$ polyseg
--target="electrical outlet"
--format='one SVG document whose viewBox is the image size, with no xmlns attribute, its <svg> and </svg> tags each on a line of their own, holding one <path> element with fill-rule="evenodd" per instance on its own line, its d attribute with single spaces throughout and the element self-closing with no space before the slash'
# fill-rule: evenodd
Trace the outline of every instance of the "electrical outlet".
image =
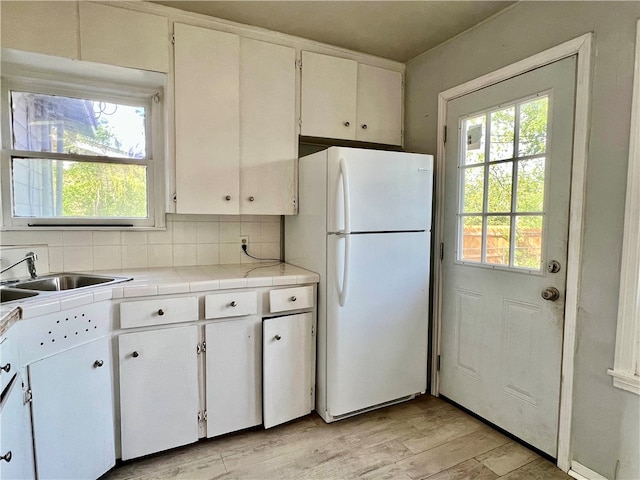
<svg viewBox="0 0 640 480">
<path fill-rule="evenodd" d="M 249 237 L 247 236 L 239 236 L 239 240 L 240 246 L 246 245 L 247 247 L 249 242 Z"/>
</svg>

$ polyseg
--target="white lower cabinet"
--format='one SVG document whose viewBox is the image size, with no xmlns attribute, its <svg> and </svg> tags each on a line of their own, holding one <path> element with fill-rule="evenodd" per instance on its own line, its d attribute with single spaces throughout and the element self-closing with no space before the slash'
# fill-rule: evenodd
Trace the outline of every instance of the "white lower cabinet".
<svg viewBox="0 0 640 480">
<path fill-rule="evenodd" d="M 105 337 L 70 349 L 35 362 L 28 366 L 29 385 L 33 395 L 31 407 L 32 413 L 36 467 L 39 478 L 54 478 L 77 479 L 97 478 L 115 465 L 112 362 L 111 337 Z"/>
<path fill-rule="evenodd" d="M 262 406 L 261 402 L 262 392 L 261 372 L 262 336 L 262 319 L 256 316 L 249 316 L 210 323 L 205 326 L 206 352 L 206 390 L 207 438 L 262 424 Z"/>
<path fill-rule="evenodd" d="M 14 379 L 12 384 L 8 389 L 6 396 L 2 402 L 2 408 L 0 412 L 0 478 L 5 480 L 34 478 L 33 457 L 33 452 L 31 438 L 31 428 L 28 404 L 25 404 L 21 378 L 18 374 Z"/>
<path fill-rule="evenodd" d="M 263 421 L 265 429 L 308 414 L 314 409 L 313 380 L 313 370 L 315 366 L 313 359 L 313 313 L 301 313 L 299 314 L 263 319 Z"/>
<path fill-rule="evenodd" d="M 198 441 L 199 394 L 198 389 L 198 326 L 185 326 L 121 334 L 118 338 L 120 374 L 120 395 L 122 459 L 125 460 Z"/>
</svg>

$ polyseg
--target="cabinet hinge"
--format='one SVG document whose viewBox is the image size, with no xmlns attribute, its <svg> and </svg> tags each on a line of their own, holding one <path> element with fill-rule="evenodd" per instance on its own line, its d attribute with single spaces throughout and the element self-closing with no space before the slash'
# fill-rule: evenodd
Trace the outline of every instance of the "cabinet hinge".
<svg viewBox="0 0 640 480">
<path fill-rule="evenodd" d="M 445 125 L 443 129 L 443 143 L 446 143 L 447 141 L 447 126 Z"/>
<path fill-rule="evenodd" d="M 311 336 L 314 337 L 315 335 L 315 326 L 312 326 L 311 329 Z"/>
<path fill-rule="evenodd" d="M 441 357 L 439 354 L 437 357 L 437 371 L 440 371 L 441 367 Z"/>
<path fill-rule="evenodd" d="M 172 196 L 172 200 L 175 204 L 177 201 L 177 195 L 175 192 Z"/>
<path fill-rule="evenodd" d="M 197 419 L 198 417 L 198 422 L 202 422 L 207 420 L 207 411 L 205 410 L 203 411 L 199 411 L 198 414 Z"/>
<path fill-rule="evenodd" d="M 203 343 L 198 343 L 196 348 L 197 354 L 205 353 L 206 351 L 206 342 L 201 342 Z"/>
<path fill-rule="evenodd" d="M 156 92 L 152 97 L 154 102 L 156 103 L 160 103 L 161 97 L 159 92 Z"/>
<path fill-rule="evenodd" d="M 26 404 L 32 402 L 33 398 L 32 391 L 33 390 L 29 389 L 25 391 L 24 394 L 23 404 Z"/>
<path fill-rule="evenodd" d="M 440 260 L 442 261 L 444 257 L 444 243 L 440 243 Z"/>
<path fill-rule="evenodd" d="M 314 393 L 314 389 L 313 385 L 310 389 L 310 396 L 313 397 Z"/>
<path fill-rule="evenodd" d="M 175 45 L 175 34 L 172 34 L 171 37 L 171 44 L 174 45 Z"/>
<path fill-rule="evenodd" d="M 301 60 L 296 60 L 296 62 L 295 63 L 297 68 L 302 69 L 302 60 L 300 59 Z"/>
</svg>

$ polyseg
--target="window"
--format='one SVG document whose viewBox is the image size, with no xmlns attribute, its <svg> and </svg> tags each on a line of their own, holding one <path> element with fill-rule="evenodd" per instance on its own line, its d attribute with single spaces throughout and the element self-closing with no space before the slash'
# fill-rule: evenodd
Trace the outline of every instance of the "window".
<svg viewBox="0 0 640 480">
<path fill-rule="evenodd" d="M 613 377 L 614 386 L 640 395 L 640 20 L 637 24 L 636 53 L 632 107 L 628 171 L 621 272 L 620 290 L 614 367 L 607 372 Z"/>
<path fill-rule="evenodd" d="M 124 87 L 115 94 L 81 86 L 58 88 L 45 82 L 3 82 L 3 96 L 7 106 L 2 113 L 8 120 L 9 132 L 4 131 L 2 168 L 3 180 L 2 190 L 4 227 L 10 227 L 81 226 L 152 227 L 162 223 L 158 199 L 162 171 L 157 136 L 152 134 L 159 131 L 159 92 L 134 88 L 134 94 Z"/>
<path fill-rule="evenodd" d="M 461 129 L 462 153 L 459 166 L 460 197 L 458 216 L 458 261 L 490 266 L 541 271 L 542 251 L 549 96 L 544 94 L 461 119 Z"/>
</svg>

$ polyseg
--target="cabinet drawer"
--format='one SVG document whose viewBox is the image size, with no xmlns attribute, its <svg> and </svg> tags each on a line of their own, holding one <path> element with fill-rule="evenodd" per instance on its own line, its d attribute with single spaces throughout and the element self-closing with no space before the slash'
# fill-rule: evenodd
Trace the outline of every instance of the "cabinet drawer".
<svg viewBox="0 0 640 480">
<path fill-rule="evenodd" d="M 197 297 L 181 297 L 179 298 L 161 298 L 141 301 L 125 302 L 120 304 L 120 322 L 121 328 L 129 328 L 154 325 L 158 325 L 198 320 L 198 304 Z"/>
<path fill-rule="evenodd" d="M 305 308 L 309 308 L 314 306 L 313 286 L 305 286 L 283 289 L 272 290 L 269 292 L 270 304 L 270 312 L 280 312 Z"/>
<path fill-rule="evenodd" d="M 6 336 L 0 339 L 0 392 L 3 392 L 4 390 L 9 384 L 11 380 L 18 370 L 18 342 L 12 339 L 10 332 Z"/>
<path fill-rule="evenodd" d="M 249 292 L 241 292 L 221 294 L 213 294 L 205 296 L 205 318 L 210 319 L 248 315 L 257 313 L 257 295 L 254 290 Z"/>
</svg>

